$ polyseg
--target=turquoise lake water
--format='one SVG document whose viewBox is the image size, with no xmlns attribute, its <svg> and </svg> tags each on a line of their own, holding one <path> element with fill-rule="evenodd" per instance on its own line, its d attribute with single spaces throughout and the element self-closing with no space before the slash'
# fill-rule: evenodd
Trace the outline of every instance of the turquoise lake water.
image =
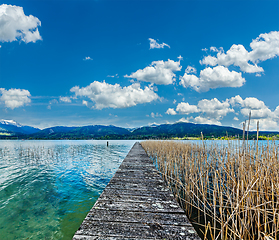
<svg viewBox="0 0 279 240">
<path fill-rule="evenodd" d="M 27 239 L 71 239 L 75 232 L 106 186 L 133 145 L 136 141 L 109 141 L 109 145 L 107 148 L 107 141 L 0 141 L 0 240 Z"/>
</svg>

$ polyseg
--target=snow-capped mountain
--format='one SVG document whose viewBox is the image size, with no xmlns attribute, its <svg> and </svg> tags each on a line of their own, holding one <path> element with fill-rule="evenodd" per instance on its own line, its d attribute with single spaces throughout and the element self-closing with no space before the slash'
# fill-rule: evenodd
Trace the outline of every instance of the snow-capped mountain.
<svg viewBox="0 0 279 240">
<path fill-rule="evenodd" d="M 22 127 L 22 125 L 17 122 L 13 120 L 6 120 L 2 119 L 0 122 L 0 124 L 5 125 L 12 125 L 18 127 Z"/>
<path fill-rule="evenodd" d="M 13 120 L 2 120 L 4 119 L 0 120 L 0 132 L 20 133 L 27 134 L 35 133 L 39 131 L 40 131 L 40 129 L 28 126 L 24 126 L 20 124 Z"/>
</svg>

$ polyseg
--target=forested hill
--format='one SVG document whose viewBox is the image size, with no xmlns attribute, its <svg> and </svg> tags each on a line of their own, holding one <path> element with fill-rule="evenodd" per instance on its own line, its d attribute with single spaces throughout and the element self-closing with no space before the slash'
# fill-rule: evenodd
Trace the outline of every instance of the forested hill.
<svg viewBox="0 0 279 240">
<path fill-rule="evenodd" d="M 159 138 L 171 138 L 176 137 L 180 138 L 187 137 L 200 137 L 202 132 L 204 137 L 220 137 L 229 135 L 230 136 L 242 135 L 242 130 L 235 128 L 229 127 L 225 127 L 214 125 L 201 124 L 185 123 L 177 123 L 175 124 L 165 124 L 154 127 L 147 126 L 139 128 L 133 131 L 133 136 L 139 136 L 137 137 L 143 136 L 150 137 L 155 136 Z"/>
<path fill-rule="evenodd" d="M 153 126 L 147 126 L 134 129 L 129 129 L 113 126 L 94 125 L 90 126 L 74 127 L 68 127 L 60 126 L 48 128 L 31 133 L 24 133 L 16 129 L 13 131 L 9 131 L 5 130 L 0 136 L 1 139 L 162 139 L 185 138 L 183 139 L 192 138 L 200 138 L 202 134 L 205 139 L 231 137 L 235 138 L 239 136 L 241 139 L 243 131 L 237 128 L 213 125 L 186 123 L 180 122 L 173 124 L 165 124 Z M 279 137 L 279 132 L 260 132 L 261 137 L 274 136 Z M 256 138 L 256 132 L 249 132 L 250 139 Z"/>
<path fill-rule="evenodd" d="M 92 125 L 94 126 L 72 127 L 58 127 L 48 128 L 34 134 L 33 134 L 26 136 L 26 137 L 34 139 L 118 139 L 130 134 L 130 131 L 124 128 L 123 128 L 112 126 Z"/>
</svg>

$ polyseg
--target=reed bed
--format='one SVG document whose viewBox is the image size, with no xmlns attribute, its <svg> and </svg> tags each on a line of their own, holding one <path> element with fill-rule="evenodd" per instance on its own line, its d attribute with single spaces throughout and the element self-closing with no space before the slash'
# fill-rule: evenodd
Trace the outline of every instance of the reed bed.
<svg viewBox="0 0 279 240">
<path fill-rule="evenodd" d="M 263 239 L 268 240 L 279 239 L 279 167 L 278 146 L 274 143 L 268 143 L 259 147 L 256 141 L 252 144 L 236 141 L 228 141 L 225 145 L 209 144 L 205 141 L 194 143 L 193 142 L 185 143 L 170 141 L 145 141 L 140 143 L 154 162 L 181 205 L 203 239 Z"/>
</svg>

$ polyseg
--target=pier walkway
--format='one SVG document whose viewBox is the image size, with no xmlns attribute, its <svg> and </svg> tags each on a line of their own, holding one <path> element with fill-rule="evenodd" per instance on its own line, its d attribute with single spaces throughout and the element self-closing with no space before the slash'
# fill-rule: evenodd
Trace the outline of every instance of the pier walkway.
<svg viewBox="0 0 279 240">
<path fill-rule="evenodd" d="M 180 208 L 173 195 L 154 166 L 152 161 L 139 143 L 135 143 L 115 174 L 75 234 L 72 240 L 100 240 L 106 239 L 110 240 L 129 239 L 177 239 L 200 240 L 196 232 L 187 218 L 183 210 Z"/>
</svg>

